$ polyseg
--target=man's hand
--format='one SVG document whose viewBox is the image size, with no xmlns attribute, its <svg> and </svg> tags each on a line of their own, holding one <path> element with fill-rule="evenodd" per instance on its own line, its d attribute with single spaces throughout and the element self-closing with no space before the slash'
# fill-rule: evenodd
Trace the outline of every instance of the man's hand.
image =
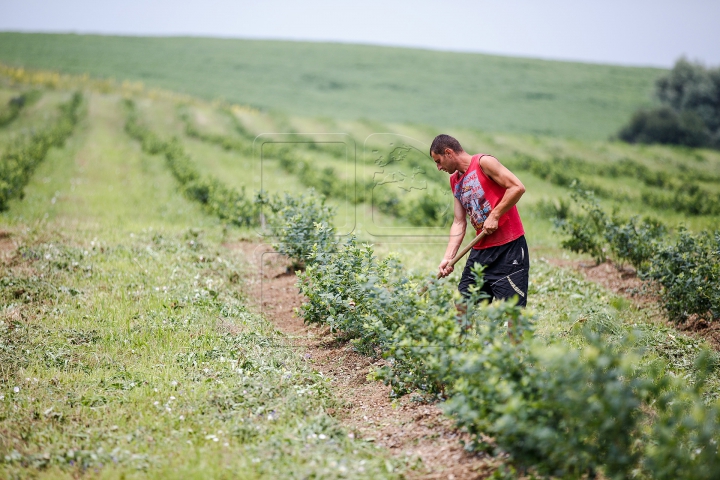
<svg viewBox="0 0 720 480">
<path fill-rule="evenodd" d="M 494 214 L 494 210 L 487 217 L 483 224 L 483 230 L 487 232 L 488 235 L 493 233 L 498 230 L 499 221 L 498 217 Z"/>
<path fill-rule="evenodd" d="M 452 259 L 443 259 L 439 266 L 440 279 L 441 278 L 446 277 L 454 271 L 454 267 L 448 265 L 449 263 Z"/>
</svg>

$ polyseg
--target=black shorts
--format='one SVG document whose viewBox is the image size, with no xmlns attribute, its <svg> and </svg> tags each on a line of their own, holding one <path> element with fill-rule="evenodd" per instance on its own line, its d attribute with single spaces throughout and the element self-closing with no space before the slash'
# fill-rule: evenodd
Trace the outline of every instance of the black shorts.
<svg viewBox="0 0 720 480">
<path fill-rule="evenodd" d="M 527 303 L 528 282 L 529 274 L 529 256 L 527 244 L 524 235 L 515 240 L 503 245 L 477 250 L 472 250 L 462 274 L 458 289 L 464 297 L 469 297 L 469 287 L 475 283 L 471 268 L 477 263 L 485 266 L 484 275 L 484 282 L 481 290 L 490 296 L 490 302 L 494 299 L 508 299 L 516 295 L 519 297 L 517 305 L 525 307 Z"/>
</svg>

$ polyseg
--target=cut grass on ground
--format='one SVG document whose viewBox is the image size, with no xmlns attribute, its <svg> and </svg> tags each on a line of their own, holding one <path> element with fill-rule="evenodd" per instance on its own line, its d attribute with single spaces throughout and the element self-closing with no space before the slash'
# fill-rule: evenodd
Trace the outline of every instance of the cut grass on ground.
<svg viewBox="0 0 720 480">
<path fill-rule="evenodd" d="M 90 471 L 100 478 L 241 478 L 302 476 L 395 477 L 393 463 L 367 441 L 355 440 L 326 412 L 336 404 L 327 379 L 316 373 L 268 322 L 245 306 L 243 260 L 220 247 L 226 229 L 176 192 L 175 182 L 158 157 L 148 157 L 122 132 L 123 117 L 118 98 L 90 95 L 88 117 L 79 133 L 61 150 L 55 149 L 27 188 L 26 201 L 14 203 L 2 217 L 3 234 L 19 247 L 2 266 L 0 289 L 2 297 L 2 375 L 0 390 L 0 477 L 71 478 Z"/>
</svg>

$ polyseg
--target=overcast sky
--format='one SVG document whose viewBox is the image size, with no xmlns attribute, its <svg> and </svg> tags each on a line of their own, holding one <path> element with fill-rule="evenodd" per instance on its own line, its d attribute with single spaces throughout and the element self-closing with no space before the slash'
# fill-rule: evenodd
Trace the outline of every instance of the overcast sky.
<svg viewBox="0 0 720 480">
<path fill-rule="evenodd" d="M 288 0 L 270 0 L 254 2 L 238 0 L 64 0 L 0 0 L 0 31 L 65 32 L 142 35 L 184 35 L 350 42 L 491 53 L 508 55 L 633 65 L 670 66 L 682 55 L 713 65 L 720 65 L 720 0 L 483 0 L 469 1 L 447 0 L 442 2 L 375 0 L 358 1 Z"/>
</svg>

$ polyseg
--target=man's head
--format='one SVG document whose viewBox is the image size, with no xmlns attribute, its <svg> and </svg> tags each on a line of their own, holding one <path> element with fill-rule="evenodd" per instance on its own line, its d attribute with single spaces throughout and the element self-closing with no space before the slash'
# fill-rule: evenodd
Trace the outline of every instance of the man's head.
<svg viewBox="0 0 720 480">
<path fill-rule="evenodd" d="M 465 153 L 458 140 L 451 136 L 444 134 L 436 136 L 430 147 L 430 154 L 439 170 L 445 171 L 450 174 L 455 173 L 460 165 L 460 156 Z"/>
</svg>

